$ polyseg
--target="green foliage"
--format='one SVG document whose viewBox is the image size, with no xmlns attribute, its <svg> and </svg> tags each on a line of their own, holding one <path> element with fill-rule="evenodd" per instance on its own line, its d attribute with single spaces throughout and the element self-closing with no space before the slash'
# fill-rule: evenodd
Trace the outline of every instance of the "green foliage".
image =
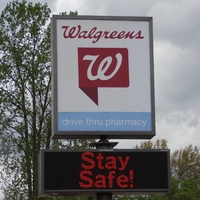
<svg viewBox="0 0 200 200">
<path fill-rule="evenodd" d="M 51 56 L 50 23 L 50 10 L 46 4 L 43 5 L 39 3 L 34 4 L 23 0 L 21 1 L 15 0 L 7 4 L 0 16 L 0 164 L 2 167 L 0 173 L 1 182 L 3 183 L 2 188 L 6 199 L 37 199 L 38 195 L 38 154 L 41 148 L 71 148 L 75 145 L 78 148 L 84 148 L 88 147 L 88 141 L 67 141 L 51 140 L 51 84 L 51 74 L 50 70 L 51 62 Z"/>
<path fill-rule="evenodd" d="M 199 188 L 196 180 L 192 179 L 187 179 L 183 180 L 179 185 L 179 180 L 172 178 L 172 191 L 168 194 L 166 195 L 167 199 L 179 200 L 196 200 L 200 199 L 200 188 Z"/>
<path fill-rule="evenodd" d="M 76 12 L 70 11 L 69 15 L 76 16 L 79 14 L 77 13 L 79 12 L 75 11 Z M 65 11 L 63 12 L 58 13 L 61 15 L 67 15 L 67 12 Z"/>
<path fill-rule="evenodd" d="M 122 200 L 199 200 L 200 198 L 200 188 L 199 188 L 196 180 L 192 179 L 187 179 L 183 180 L 181 184 L 178 183 L 180 182 L 176 179 L 172 177 L 171 184 L 172 185 L 172 189 L 170 193 L 163 195 L 151 195 L 133 196 L 118 196 L 115 198 L 113 199 Z"/>
<path fill-rule="evenodd" d="M 191 147 L 193 146 L 191 144 L 183 149 L 177 150 L 172 154 L 171 159 L 171 170 L 172 176 L 176 178 L 179 182 L 181 182 L 186 179 L 195 179 L 200 187 L 200 157 L 199 148 L 195 147 Z"/>
<path fill-rule="evenodd" d="M 178 200 L 195 200 L 200 199 L 200 188 L 199 188 L 196 180 L 192 179 L 186 179 L 182 181 L 181 186 L 178 192 L 176 193 L 178 194 L 175 194 L 174 198 Z"/>
<path fill-rule="evenodd" d="M 137 145 L 133 148 L 136 149 L 168 149 L 167 143 L 168 142 L 164 139 L 160 140 L 156 140 L 154 143 L 151 141 L 150 140 L 142 142 L 142 143 L 139 144 L 141 145 Z"/>
<path fill-rule="evenodd" d="M 51 132 L 50 115 L 51 111 L 50 106 L 50 84 L 51 80 L 50 71 L 50 28 L 47 23 L 50 16 L 50 9 L 45 5 L 38 3 L 34 5 L 23 0 L 22 2 L 16 1 L 7 4 L 6 8 L 2 12 L 0 18 L 0 50 L 1 54 L 0 65 L 0 96 L 1 138 L 0 142 L 1 162 L 3 166 L 1 173 L 1 177 L 4 182 L 4 193 L 6 198 L 11 198 L 24 199 L 24 196 L 32 197 L 36 197 L 37 193 L 37 156 L 40 148 L 49 148 Z"/>
</svg>

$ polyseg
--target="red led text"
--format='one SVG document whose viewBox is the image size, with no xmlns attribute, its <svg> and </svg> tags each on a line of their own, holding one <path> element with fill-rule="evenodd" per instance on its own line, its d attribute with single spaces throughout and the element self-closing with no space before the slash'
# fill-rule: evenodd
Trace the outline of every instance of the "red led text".
<svg viewBox="0 0 200 200">
<path fill-rule="evenodd" d="M 118 156 L 104 156 L 103 153 L 98 153 L 98 155 L 96 155 L 92 152 L 84 152 L 82 155 L 82 161 L 81 165 L 83 169 L 80 173 L 79 178 L 80 176 L 81 182 L 80 180 L 79 185 L 83 188 L 88 189 L 93 187 L 96 188 L 106 188 L 111 189 L 116 187 L 121 188 L 133 188 L 134 186 L 133 181 L 134 175 L 134 171 L 132 170 L 126 170 L 130 157 L 131 156 L 124 156 L 126 157 Z"/>
</svg>

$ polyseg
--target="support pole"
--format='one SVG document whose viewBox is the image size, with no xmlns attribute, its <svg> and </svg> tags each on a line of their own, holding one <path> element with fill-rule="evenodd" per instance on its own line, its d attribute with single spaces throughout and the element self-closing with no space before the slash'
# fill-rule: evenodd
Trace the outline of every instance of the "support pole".
<svg viewBox="0 0 200 200">
<path fill-rule="evenodd" d="M 97 193 L 97 200 L 112 200 L 112 193 Z"/>
<path fill-rule="evenodd" d="M 119 143 L 117 142 L 109 142 L 106 138 L 106 136 L 100 136 L 100 140 L 98 142 L 90 143 L 90 147 L 96 147 L 96 149 L 111 149 L 117 145 Z"/>
<path fill-rule="evenodd" d="M 106 136 L 100 136 L 100 140 L 97 142 L 91 143 L 90 146 L 92 147 L 96 147 L 96 149 L 111 149 L 119 143 L 117 142 L 110 142 L 108 141 Z M 103 193 L 98 193 L 96 194 L 97 198 L 97 200 L 112 200 L 112 193 L 105 193 L 101 192 Z"/>
</svg>

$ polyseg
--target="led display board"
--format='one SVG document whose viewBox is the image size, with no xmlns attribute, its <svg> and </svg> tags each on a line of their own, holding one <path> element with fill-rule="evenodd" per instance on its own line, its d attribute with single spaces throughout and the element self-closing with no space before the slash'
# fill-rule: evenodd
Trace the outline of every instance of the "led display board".
<svg viewBox="0 0 200 200">
<path fill-rule="evenodd" d="M 53 138 L 98 138 L 102 135 L 106 135 L 108 139 L 110 138 L 117 139 L 152 138 L 155 134 L 155 116 L 154 93 L 153 45 L 152 17 L 133 17 L 89 16 L 75 16 L 53 15 L 51 27 L 52 43 L 52 126 L 52 132 Z"/>
<path fill-rule="evenodd" d="M 107 150 L 87 150 L 83 151 L 79 150 L 41 150 L 39 158 L 39 192 L 40 196 L 53 195 L 65 196 L 66 195 L 94 195 L 100 192 L 109 192 L 115 194 L 150 194 L 167 193 L 170 189 L 169 156 L 169 150 Z"/>
</svg>

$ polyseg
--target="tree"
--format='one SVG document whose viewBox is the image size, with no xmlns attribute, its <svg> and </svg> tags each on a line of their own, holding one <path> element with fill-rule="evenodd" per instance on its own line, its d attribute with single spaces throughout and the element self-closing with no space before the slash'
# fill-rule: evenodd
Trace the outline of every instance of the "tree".
<svg viewBox="0 0 200 200">
<path fill-rule="evenodd" d="M 50 115 L 51 111 L 50 106 L 50 84 L 51 80 L 50 71 L 50 29 L 47 23 L 50 13 L 50 9 L 45 5 L 38 3 L 34 5 L 23 0 L 22 2 L 16 1 L 9 3 L 3 11 L 0 18 L 0 48 L 1 52 L 0 69 L 0 105 L 1 127 L 1 156 L 3 156 L 2 163 L 4 167 L 1 175 L 5 184 L 4 192 L 6 197 L 11 195 L 20 199 L 24 196 L 24 190 L 28 197 L 36 197 L 37 193 L 37 158 L 40 148 L 50 148 L 51 129 L 50 122 Z"/>
<path fill-rule="evenodd" d="M 138 149 L 168 149 L 167 142 L 165 139 L 160 139 L 162 140 L 156 140 L 154 143 L 151 141 L 150 140 L 142 142 L 142 143 L 139 144 L 141 145 L 137 145 L 133 148 Z"/>
<path fill-rule="evenodd" d="M 180 188 L 177 193 L 176 192 L 173 198 L 176 200 L 195 200 L 200 199 L 200 188 L 199 188 L 196 180 L 192 179 L 186 179 L 181 182 Z"/>
<path fill-rule="evenodd" d="M 183 180 L 188 179 L 195 179 L 200 187 L 200 154 L 199 149 L 196 145 L 194 148 L 191 144 L 183 149 L 177 150 L 171 155 L 171 170 L 172 176 L 178 180 L 180 184 Z"/>
<path fill-rule="evenodd" d="M 0 161 L 1 171 L 0 176 L 3 183 L 2 188 L 6 199 L 37 199 L 38 193 L 38 154 L 41 148 L 58 148 L 67 147 L 71 148 L 75 144 L 77 147 L 81 145 L 84 149 L 88 145 L 88 141 L 76 140 L 58 141 L 60 140 L 51 140 L 51 92 L 50 88 L 51 78 L 51 74 L 50 70 L 51 60 L 50 52 L 51 48 L 50 33 L 50 10 L 46 4 L 43 5 L 39 3 L 33 4 L 29 3 L 25 0 L 20 1 L 16 0 L 7 4 L 0 17 Z"/>
</svg>

